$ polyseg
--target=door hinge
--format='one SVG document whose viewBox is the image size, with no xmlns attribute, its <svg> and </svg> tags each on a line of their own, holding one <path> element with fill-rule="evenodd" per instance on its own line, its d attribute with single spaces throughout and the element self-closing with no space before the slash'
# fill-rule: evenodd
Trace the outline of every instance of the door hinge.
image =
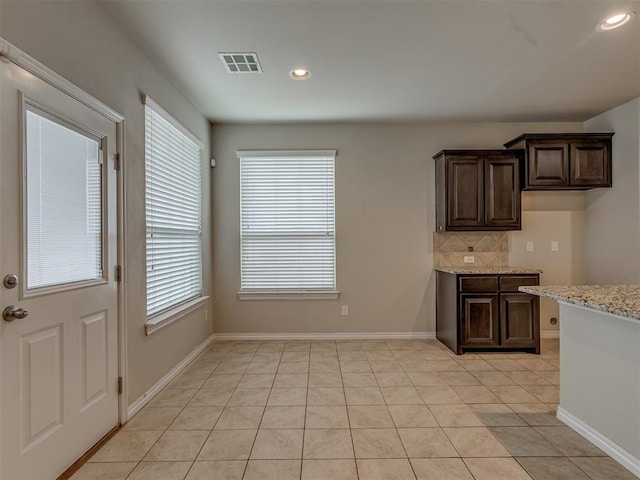
<svg viewBox="0 0 640 480">
<path fill-rule="evenodd" d="M 113 159 L 114 169 L 118 171 L 121 169 L 121 157 L 119 153 L 115 153 L 117 154 L 113 154 Z"/>
<path fill-rule="evenodd" d="M 117 282 L 121 282 L 122 278 L 122 269 L 120 265 L 116 265 L 118 266 L 115 266 L 115 273 L 114 271 L 115 281 Z"/>
<path fill-rule="evenodd" d="M 106 151 L 107 145 L 106 138 L 102 138 L 99 142 L 98 153 L 98 161 L 100 165 L 103 165 L 104 154 Z"/>
<path fill-rule="evenodd" d="M 117 387 L 118 389 L 118 393 L 120 396 L 123 392 L 123 379 L 122 377 L 118 377 L 118 383 Z"/>
</svg>

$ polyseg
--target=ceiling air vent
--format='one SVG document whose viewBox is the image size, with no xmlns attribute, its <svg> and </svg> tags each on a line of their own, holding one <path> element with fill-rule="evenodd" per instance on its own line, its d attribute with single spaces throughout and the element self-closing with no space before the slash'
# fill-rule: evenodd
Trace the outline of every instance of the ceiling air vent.
<svg viewBox="0 0 640 480">
<path fill-rule="evenodd" d="M 228 73 L 235 74 L 242 74 L 263 73 L 257 57 L 256 53 L 218 53 L 219 58 L 225 66 Z"/>
</svg>

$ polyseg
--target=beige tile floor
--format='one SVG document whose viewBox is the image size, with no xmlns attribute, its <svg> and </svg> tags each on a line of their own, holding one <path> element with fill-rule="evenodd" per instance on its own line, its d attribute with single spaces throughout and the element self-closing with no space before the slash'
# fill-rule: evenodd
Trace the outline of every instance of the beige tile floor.
<svg viewBox="0 0 640 480">
<path fill-rule="evenodd" d="M 436 341 L 393 341 L 361 341 L 225 342 L 212 345 L 77 472 L 72 480 L 502 480 L 618 480 L 635 478 L 606 455 L 556 419 L 554 413 L 559 398 L 558 340 L 544 340 L 541 356 L 519 353 L 467 354 L 457 357 Z"/>
</svg>

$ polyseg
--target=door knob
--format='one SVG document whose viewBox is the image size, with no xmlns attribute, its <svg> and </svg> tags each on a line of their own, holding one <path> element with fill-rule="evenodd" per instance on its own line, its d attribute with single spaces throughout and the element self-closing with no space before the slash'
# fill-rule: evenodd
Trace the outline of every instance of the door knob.
<svg viewBox="0 0 640 480">
<path fill-rule="evenodd" d="M 8 322 L 12 322 L 16 319 L 23 319 L 28 316 L 28 310 L 20 308 L 14 305 L 10 305 L 3 310 L 3 319 Z"/>
</svg>

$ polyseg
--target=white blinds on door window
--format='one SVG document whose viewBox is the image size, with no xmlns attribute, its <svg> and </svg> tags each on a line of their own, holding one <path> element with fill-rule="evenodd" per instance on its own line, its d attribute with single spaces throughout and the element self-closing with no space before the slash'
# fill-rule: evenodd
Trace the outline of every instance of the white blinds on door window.
<svg viewBox="0 0 640 480">
<path fill-rule="evenodd" d="M 147 273 L 147 316 L 153 316 L 179 304 L 202 295 L 201 197 L 202 147 L 199 142 L 150 98 L 145 96 L 145 161 L 146 195 L 146 251 Z"/>
<path fill-rule="evenodd" d="M 335 151 L 293 151 L 273 152 L 237 151 L 240 162 L 241 200 L 241 291 L 297 291 L 334 290 L 336 286 L 335 265 L 335 212 L 334 173 Z"/>
<path fill-rule="evenodd" d="M 102 172 L 100 142 L 95 138 L 28 105 L 25 113 L 26 209 L 26 238 L 27 288 L 31 289 L 91 280 L 102 278 Z"/>
</svg>

